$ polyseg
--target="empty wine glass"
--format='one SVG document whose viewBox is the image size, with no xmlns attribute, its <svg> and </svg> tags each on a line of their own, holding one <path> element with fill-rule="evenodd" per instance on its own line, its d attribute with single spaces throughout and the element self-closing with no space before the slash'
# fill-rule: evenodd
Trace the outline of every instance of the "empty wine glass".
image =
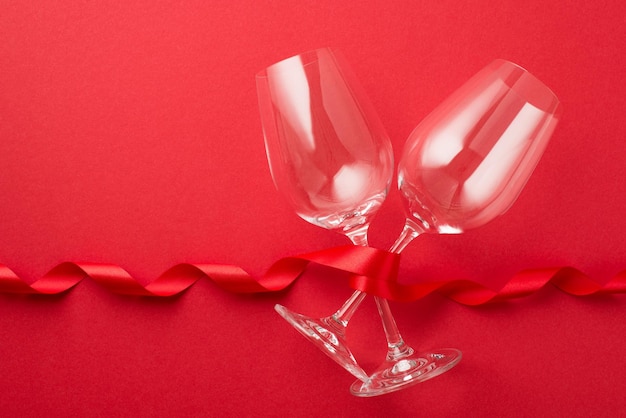
<svg viewBox="0 0 626 418">
<path fill-rule="evenodd" d="M 398 169 L 398 186 L 404 201 L 407 217 L 403 231 L 390 251 L 400 253 L 414 238 L 423 233 L 458 233 L 483 225 L 504 213 L 517 198 L 543 153 L 561 115 L 561 106 L 556 96 L 539 80 L 522 68 L 508 61 L 496 60 L 475 75 L 426 117 L 410 135 L 405 145 Z M 438 375 L 455 365 L 460 358 L 460 353 L 453 349 L 418 354 L 406 346 L 397 332 L 397 341 L 390 344 L 386 361 L 364 382 L 360 379 L 352 385 L 351 392 L 358 396 L 374 396 L 393 391 Z M 384 323 L 392 335 L 396 329 L 392 317 L 382 315 L 390 320 Z M 385 299 L 379 299 L 379 309 L 383 312 L 389 308 Z"/>
<path fill-rule="evenodd" d="M 367 246 L 367 232 L 372 216 L 377 212 L 387 195 L 393 175 L 393 151 L 385 130 L 373 108 L 343 57 L 335 51 L 325 48 L 300 54 L 271 65 L 256 76 L 256 81 L 267 155 L 273 180 L 278 190 L 288 199 L 298 215 L 310 223 L 345 234 L 355 245 Z M 345 327 L 351 312 L 343 312 L 321 319 L 315 319 L 293 312 L 280 305 L 276 305 L 277 312 L 330 357 L 358 378 L 366 381 L 367 375 L 357 363 L 345 341 Z"/>
</svg>

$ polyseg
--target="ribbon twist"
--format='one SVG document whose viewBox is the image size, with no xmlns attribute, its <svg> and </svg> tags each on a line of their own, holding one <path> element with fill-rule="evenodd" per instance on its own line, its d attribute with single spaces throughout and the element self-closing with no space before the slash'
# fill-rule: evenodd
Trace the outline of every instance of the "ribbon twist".
<svg viewBox="0 0 626 418">
<path fill-rule="evenodd" d="M 0 263 L 0 292 L 31 294 L 59 294 L 67 291 L 86 278 L 90 278 L 113 293 L 128 295 L 163 297 L 173 296 L 182 293 L 202 278 L 211 280 L 224 290 L 235 293 L 250 293 L 273 292 L 285 289 L 301 275 L 311 262 L 350 273 L 349 283 L 352 288 L 395 301 L 406 302 L 418 300 L 436 291 L 463 305 L 476 306 L 491 302 L 527 296 L 536 292 L 550 282 L 565 293 L 578 296 L 608 293 L 626 293 L 626 270 L 618 274 L 602 286 L 577 269 L 568 267 L 523 270 L 511 277 L 504 287 L 497 292 L 471 280 L 452 280 L 425 282 L 405 285 L 397 282 L 400 255 L 373 248 L 348 245 L 281 259 L 274 263 L 261 278 L 254 278 L 239 266 L 216 264 L 180 264 L 173 266 L 148 285 L 144 286 L 119 266 L 108 264 L 80 263 L 66 262 L 58 265 L 32 284 L 28 284 L 7 267 Z"/>
</svg>

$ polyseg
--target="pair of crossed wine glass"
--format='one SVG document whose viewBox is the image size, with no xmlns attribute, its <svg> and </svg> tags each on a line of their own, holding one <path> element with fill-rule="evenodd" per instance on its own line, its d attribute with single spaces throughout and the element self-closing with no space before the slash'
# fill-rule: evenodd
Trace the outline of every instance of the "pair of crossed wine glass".
<svg viewBox="0 0 626 418">
<path fill-rule="evenodd" d="M 415 238 L 424 233 L 453 234 L 483 225 L 504 213 L 516 199 L 542 155 L 560 117 L 562 105 L 549 88 L 521 67 L 504 60 L 496 60 L 477 73 L 443 102 L 418 125 L 408 137 L 398 167 L 398 186 L 405 207 L 406 222 L 400 235 L 389 251 L 398 254 Z M 298 215 L 312 224 L 344 234 L 356 245 L 368 246 L 368 226 L 388 194 L 394 170 L 392 145 L 372 105 L 343 56 L 336 50 L 323 48 L 291 57 L 270 66 L 255 76 L 265 143 L 271 174 L 276 187 L 292 205 Z M 351 317 L 367 293 L 357 290 L 334 314 L 318 320 L 276 305 L 277 312 L 315 345 L 358 379 L 350 388 L 352 395 L 367 397 L 388 393 L 434 377 L 454 367 L 462 359 L 461 351 L 451 348 L 417 352 L 403 341 L 386 299 L 375 297 L 388 343 L 388 354 L 379 368 L 369 375 L 359 365 L 347 344 L 345 331 Z"/>
</svg>

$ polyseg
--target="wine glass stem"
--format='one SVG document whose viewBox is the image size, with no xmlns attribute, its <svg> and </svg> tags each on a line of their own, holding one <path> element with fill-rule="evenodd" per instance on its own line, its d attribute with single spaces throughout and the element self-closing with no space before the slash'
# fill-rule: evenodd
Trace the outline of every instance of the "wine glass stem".
<svg viewBox="0 0 626 418">
<path fill-rule="evenodd" d="M 334 320 L 344 327 L 347 327 L 348 322 L 360 304 L 364 299 L 367 295 L 366 293 L 358 290 L 357 289 L 350 297 L 343 305 L 343 306 L 332 315 L 331 316 Z"/>
<path fill-rule="evenodd" d="M 390 252 L 398 254 L 402 252 L 406 247 L 410 243 L 418 236 L 423 232 L 423 228 L 420 228 L 418 224 L 411 220 L 407 219 L 404 227 L 401 233 L 396 240 L 389 250 Z"/>
<path fill-rule="evenodd" d="M 347 327 L 349 320 L 367 295 L 367 294 L 361 291 L 357 290 L 350 297 L 335 313 L 331 315 L 331 318 L 342 326 Z M 346 235 L 354 245 L 363 246 L 368 246 L 367 231 L 367 227 L 358 228 L 349 232 Z"/>
<path fill-rule="evenodd" d="M 376 304 L 382 320 L 383 326 L 387 341 L 388 347 L 387 359 L 393 361 L 404 356 L 411 355 L 414 351 L 404 341 L 398 329 L 397 325 L 393 316 L 387 300 L 379 297 L 375 297 Z M 399 254 L 409 243 L 419 235 L 417 228 L 410 220 L 407 220 L 402 232 L 390 249 L 390 252 Z"/>
<path fill-rule="evenodd" d="M 381 317 L 384 331 L 386 336 L 388 349 L 387 360 L 392 361 L 413 353 L 413 351 L 404 341 L 399 331 L 396 323 L 391 311 L 387 300 L 379 297 L 375 297 L 376 304 Z"/>
<path fill-rule="evenodd" d="M 414 351 L 406 344 L 401 336 L 394 318 L 392 314 L 387 300 L 379 297 L 375 297 L 376 304 L 381 317 L 388 346 L 388 352 L 387 356 L 388 360 L 394 360 L 410 354 Z M 350 319 L 360 304 L 366 296 L 364 292 L 357 290 L 351 296 L 331 317 L 342 327 L 346 327 Z M 396 241 L 391 247 L 390 252 L 399 253 L 414 239 L 419 235 L 418 228 L 412 222 L 407 221 L 402 232 Z M 347 234 L 354 245 L 368 246 L 366 229 Z"/>
<path fill-rule="evenodd" d="M 359 246 L 368 246 L 368 240 L 367 236 L 368 232 L 368 228 L 367 225 L 364 225 L 347 232 L 346 236 L 351 240 L 352 244 Z"/>
<path fill-rule="evenodd" d="M 348 299 L 335 313 L 329 316 L 342 327 L 344 328 L 348 326 L 348 322 L 361 303 L 367 294 L 357 289 Z M 354 229 L 345 234 L 354 245 L 359 245 L 366 248 L 368 244 L 367 239 L 367 227 L 365 224 L 363 227 Z"/>
</svg>

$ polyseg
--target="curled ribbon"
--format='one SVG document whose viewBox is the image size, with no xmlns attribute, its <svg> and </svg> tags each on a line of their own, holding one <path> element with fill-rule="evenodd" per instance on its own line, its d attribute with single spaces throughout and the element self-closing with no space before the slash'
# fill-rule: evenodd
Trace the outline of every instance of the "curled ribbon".
<svg viewBox="0 0 626 418">
<path fill-rule="evenodd" d="M 279 291 L 285 289 L 299 277 L 311 262 L 350 273 L 349 283 L 352 288 L 391 300 L 405 302 L 417 300 L 436 291 L 461 304 L 475 306 L 495 301 L 528 296 L 550 283 L 568 294 L 580 296 L 607 293 L 626 293 L 626 271 L 620 273 L 602 286 L 577 269 L 569 267 L 524 270 L 514 275 L 501 290 L 495 291 L 470 280 L 452 280 L 428 282 L 406 285 L 397 282 L 400 255 L 373 248 L 348 245 L 281 259 L 274 263 L 261 278 L 254 278 L 238 266 L 214 264 L 179 264 L 169 269 L 145 287 L 119 266 L 107 264 L 81 263 L 68 262 L 59 264 L 38 280 L 31 284 L 26 283 L 7 267 L 0 264 L 0 292 L 34 294 L 59 294 L 67 291 L 84 279 L 88 277 L 112 292 L 127 295 L 166 297 L 180 294 L 202 278 L 210 279 L 226 291 L 237 293 L 255 293 Z"/>
<path fill-rule="evenodd" d="M 202 277 L 211 280 L 224 290 L 236 293 L 255 293 L 279 291 L 285 289 L 303 273 L 309 263 L 313 262 L 357 275 L 362 275 L 377 281 L 396 279 L 399 262 L 399 255 L 369 247 L 358 247 L 351 244 L 292 257 L 283 258 L 273 264 L 263 276 L 257 279 L 238 266 L 215 264 L 179 264 L 169 269 L 148 285 L 144 286 L 119 266 L 107 264 L 81 263 L 66 262 L 59 264 L 38 280 L 31 284 L 26 283 L 7 267 L 0 264 L 0 292 L 32 294 L 57 294 L 68 291 L 87 276 L 113 293 L 128 295 L 167 297 L 176 295 L 186 290 Z"/>
<path fill-rule="evenodd" d="M 403 302 L 413 301 L 424 297 L 436 291 L 461 304 L 471 306 L 477 306 L 487 303 L 528 296 L 536 292 L 549 283 L 554 285 L 563 292 L 577 296 L 587 296 L 595 294 L 626 293 L 626 271 L 620 272 L 604 285 L 599 284 L 577 269 L 570 267 L 531 269 L 523 270 L 511 277 L 508 281 L 499 291 L 495 291 L 475 282 L 468 280 L 452 280 L 420 283 L 409 285 L 403 285 L 393 281 L 380 283 L 368 277 L 362 276 L 352 276 L 351 281 L 351 286 L 385 298 L 391 300 Z"/>
</svg>

